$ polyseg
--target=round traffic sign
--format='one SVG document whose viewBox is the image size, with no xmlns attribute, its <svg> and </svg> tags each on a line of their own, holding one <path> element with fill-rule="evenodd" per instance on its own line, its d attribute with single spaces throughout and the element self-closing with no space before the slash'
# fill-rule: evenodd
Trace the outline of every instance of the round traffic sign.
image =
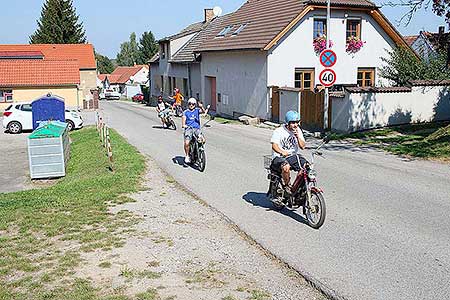
<svg viewBox="0 0 450 300">
<path fill-rule="evenodd" d="M 336 81 L 336 74 L 334 70 L 330 69 L 325 69 L 320 73 L 319 77 L 320 83 L 325 87 L 331 87 Z"/>
<path fill-rule="evenodd" d="M 337 60 L 337 56 L 335 52 L 333 50 L 329 49 L 325 49 L 325 50 L 321 52 L 320 57 L 320 64 L 326 68 L 330 68 L 334 66 L 336 64 Z"/>
</svg>

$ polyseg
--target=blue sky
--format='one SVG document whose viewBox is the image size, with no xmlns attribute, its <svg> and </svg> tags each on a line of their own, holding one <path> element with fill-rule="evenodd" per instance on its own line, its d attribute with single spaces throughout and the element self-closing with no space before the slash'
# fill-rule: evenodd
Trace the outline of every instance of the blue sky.
<svg viewBox="0 0 450 300">
<path fill-rule="evenodd" d="M 93 43 L 97 51 L 114 59 L 122 41 L 126 41 L 133 30 L 139 36 L 145 31 L 152 31 L 158 39 L 174 33 L 191 23 L 203 20 L 203 8 L 218 6 L 222 7 L 224 13 L 230 12 L 238 8 L 246 0 L 216 0 L 212 1 L 204 0 L 168 0 L 164 1 L 148 0 L 73 0 L 74 4 L 80 17 L 84 24 L 89 42 Z M 0 43 L 6 44 L 17 43 L 28 43 L 28 38 L 36 29 L 36 21 L 40 15 L 43 0 L 18 0 L 14 1 L 8 1 L 2 5 L 2 17 L 0 21 Z M 403 25 L 396 27 L 401 33 L 406 35 L 417 34 L 420 30 L 437 31 L 438 25 L 445 25 L 444 19 L 435 16 L 430 10 L 418 12 L 410 24 L 406 27 Z M 395 26 L 404 13 L 406 9 L 385 7 L 381 10 Z M 377 5 L 383 1 L 376 0 Z"/>
</svg>

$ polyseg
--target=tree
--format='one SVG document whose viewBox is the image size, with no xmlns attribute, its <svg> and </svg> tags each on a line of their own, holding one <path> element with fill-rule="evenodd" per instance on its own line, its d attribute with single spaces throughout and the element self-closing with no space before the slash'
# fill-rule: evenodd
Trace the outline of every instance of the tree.
<svg viewBox="0 0 450 300">
<path fill-rule="evenodd" d="M 113 72 L 115 68 L 115 67 L 112 61 L 106 56 L 104 56 L 96 52 L 95 55 L 97 62 L 97 67 L 98 71 L 102 74 L 109 74 Z"/>
<path fill-rule="evenodd" d="M 46 44 L 71 44 L 86 43 L 86 37 L 82 22 L 79 22 L 79 17 L 76 13 L 75 9 L 73 6 L 72 0 L 46 0 L 42 9 L 40 19 L 37 21 L 38 27 L 34 34 L 30 35 L 30 43 L 35 44 L 39 43 Z"/>
<path fill-rule="evenodd" d="M 152 32 L 148 32 L 144 32 L 141 38 L 140 39 L 139 51 L 138 64 L 147 64 L 148 62 L 158 51 L 159 50 L 158 45 Z"/>
<path fill-rule="evenodd" d="M 440 51 L 435 57 L 431 57 L 428 62 L 418 59 L 410 49 L 399 47 L 391 51 L 388 51 L 389 56 L 388 58 L 384 57 L 382 59 L 385 64 L 380 70 L 380 75 L 398 86 L 406 85 L 411 80 L 439 80 L 450 79 L 450 72 L 447 67 L 446 58 L 446 53 Z"/>
<path fill-rule="evenodd" d="M 122 43 L 120 46 L 120 51 L 117 55 L 117 64 L 120 66 L 132 66 L 137 63 L 139 55 L 138 52 L 138 48 L 136 40 L 136 35 L 133 31 L 130 36 L 130 40 L 127 42 Z"/>
<path fill-rule="evenodd" d="M 399 21 L 399 23 L 405 22 L 407 26 L 414 16 L 419 10 L 423 9 L 428 10 L 431 5 L 432 12 L 441 17 L 444 17 L 447 23 L 450 24 L 450 0 L 393 0 L 383 4 L 382 6 L 385 5 L 393 7 L 405 7 L 409 10 L 405 13 Z"/>
</svg>

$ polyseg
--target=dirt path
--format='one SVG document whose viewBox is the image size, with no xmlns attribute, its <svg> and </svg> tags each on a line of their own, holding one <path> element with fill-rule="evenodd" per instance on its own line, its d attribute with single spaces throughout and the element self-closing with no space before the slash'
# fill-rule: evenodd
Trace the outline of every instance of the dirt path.
<svg viewBox="0 0 450 300">
<path fill-rule="evenodd" d="M 174 180 L 162 172 L 153 161 L 149 161 L 149 170 L 147 174 L 146 190 L 131 196 L 136 201 L 115 206 L 113 212 L 128 210 L 142 219 L 127 236 L 124 246 L 108 252 L 99 251 L 83 254 L 83 258 L 87 260 L 77 271 L 77 276 L 91 278 L 95 286 L 107 287 L 106 293 L 120 292 L 126 295 L 135 295 L 147 291 L 148 299 L 226 299 L 325 299 L 322 295 L 310 286 L 294 272 L 269 257 L 256 245 L 252 245 L 217 213 L 193 197 L 177 185 Z"/>
</svg>

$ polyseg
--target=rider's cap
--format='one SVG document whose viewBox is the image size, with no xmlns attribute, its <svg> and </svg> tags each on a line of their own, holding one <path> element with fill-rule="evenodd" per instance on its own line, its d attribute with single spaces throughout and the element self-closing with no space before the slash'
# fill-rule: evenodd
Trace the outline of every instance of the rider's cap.
<svg viewBox="0 0 450 300">
<path fill-rule="evenodd" d="M 188 103 L 190 103 L 197 104 L 197 100 L 194 98 L 190 98 L 188 101 Z"/>
<path fill-rule="evenodd" d="M 181 91 L 177 88 L 175 88 L 175 92 L 178 93 Z"/>
<path fill-rule="evenodd" d="M 285 121 L 286 123 L 293 122 L 299 122 L 301 118 L 299 113 L 296 111 L 288 111 L 285 116 Z"/>
</svg>

